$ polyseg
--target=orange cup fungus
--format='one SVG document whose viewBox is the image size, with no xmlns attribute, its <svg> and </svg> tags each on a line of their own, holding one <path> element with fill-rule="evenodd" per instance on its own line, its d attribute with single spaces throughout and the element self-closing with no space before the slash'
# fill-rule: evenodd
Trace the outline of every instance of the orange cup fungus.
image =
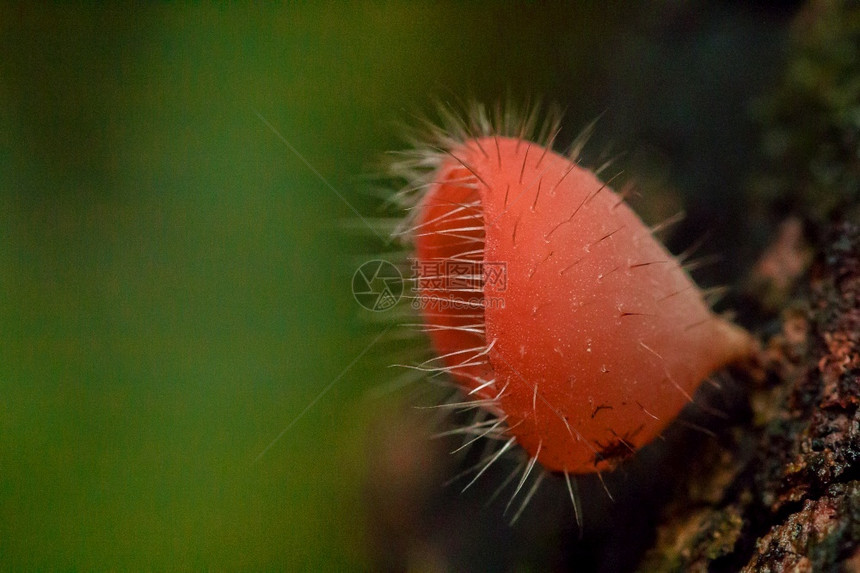
<svg viewBox="0 0 860 573">
<path fill-rule="evenodd" d="M 423 318 L 440 361 L 466 395 L 497 416 L 509 438 L 505 448 L 515 442 L 548 470 L 576 474 L 606 471 L 658 436 L 690 400 L 699 384 L 714 371 L 749 354 L 753 346 L 749 334 L 711 312 L 700 291 L 676 259 L 652 235 L 651 231 L 605 182 L 570 159 L 519 137 L 485 135 L 443 139 L 442 148 L 425 153 L 423 168 L 431 173 L 418 200 L 409 231 L 413 240 Z"/>
</svg>

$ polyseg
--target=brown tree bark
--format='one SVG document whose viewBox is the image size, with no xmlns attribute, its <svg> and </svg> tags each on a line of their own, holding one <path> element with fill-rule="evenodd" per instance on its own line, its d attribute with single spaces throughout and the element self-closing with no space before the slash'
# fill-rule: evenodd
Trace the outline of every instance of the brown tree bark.
<svg viewBox="0 0 860 573">
<path fill-rule="evenodd" d="M 707 444 L 662 513 L 657 542 L 640 565 L 642 571 L 860 571 L 860 289 L 860 129 L 855 118 L 860 98 L 860 4 L 843 0 L 810 0 L 794 21 L 792 46 L 784 81 L 762 105 L 765 132 L 783 143 L 771 154 L 774 168 L 756 177 L 753 191 L 770 216 L 788 204 L 792 214 L 755 270 L 750 290 L 751 300 L 761 310 L 780 313 L 779 334 L 769 335 L 765 325 L 757 332 L 765 345 L 758 368 L 739 375 L 741 384 L 749 384 L 750 421 L 724 431 L 721 445 Z M 812 239 L 816 258 L 798 288 L 792 286 L 801 274 L 806 251 L 800 247 L 804 233 Z"/>
<path fill-rule="evenodd" d="M 860 357 L 860 226 L 848 222 L 834 226 L 811 272 L 805 309 L 795 308 L 784 313 L 781 332 L 763 353 L 766 376 L 751 395 L 755 417 L 755 429 L 738 429 L 733 452 L 723 451 L 722 463 L 690 473 L 691 479 L 666 511 L 657 545 L 642 564 L 641 570 L 683 571 L 803 571 L 856 570 L 860 564 Z M 701 481 L 709 473 L 712 479 Z"/>
</svg>

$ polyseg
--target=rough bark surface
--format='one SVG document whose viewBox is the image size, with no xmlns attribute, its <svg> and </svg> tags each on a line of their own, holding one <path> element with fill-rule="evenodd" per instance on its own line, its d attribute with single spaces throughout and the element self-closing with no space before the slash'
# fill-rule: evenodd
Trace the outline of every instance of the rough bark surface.
<svg viewBox="0 0 860 573">
<path fill-rule="evenodd" d="M 762 114 L 766 135 L 783 143 L 770 149 L 774 169 L 755 179 L 755 193 L 775 212 L 781 204 L 793 213 L 752 275 L 748 290 L 754 305 L 768 313 L 782 308 L 777 334 L 758 329 L 765 343 L 759 372 L 752 375 L 749 403 L 753 414 L 749 423 L 730 428 L 720 450 L 704 452 L 663 513 L 657 542 L 640 565 L 642 571 L 860 571 L 860 295 L 860 199 L 860 126 L 855 119 L 860 95 L 857 60 L 860 53 L 860 4 L 843 0 L 810 0 L 794 21 L 791 51 L 783 84 L 764 102 Z M 815 241 L 816 259 L 800 289 L 793 288 L 809 251 L 801 245 L 804 233 Z"/>
<path fill-rule="evenodd" d="M 751 396 L 758 431 L 744 435 L 738 430 L 733 451 L 723 451 L 721 463 L 711 467 L 711 480 L 688 482 L 665 514 L 657 545 L 642 564 L 641 570 L 684 571 L 815 571 L 854 569 L 860 564 L 860 361 L 860 226 L 844 223 L 835 227 L 824 251 L 813 266 L 808 291 L 809 307 L 785 312 L 781 331 L 763 353 L 765 375 Z"/>
</svg>

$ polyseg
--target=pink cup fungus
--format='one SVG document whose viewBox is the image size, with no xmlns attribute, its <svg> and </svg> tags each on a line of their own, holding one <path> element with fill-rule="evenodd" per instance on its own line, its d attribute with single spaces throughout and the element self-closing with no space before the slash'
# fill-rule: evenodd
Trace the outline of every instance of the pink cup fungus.
<svg viewBox="0 0 860 573">
<path fill-rule="evenodd" d="M 526 473 L 536 464 L 568 476 L 609 470 L 660 435 L 691 399 L 700 383 L 717 369 L 748 356 L 755 346 L 749 333 L 714 314 L 681 264 L 653 236 L 651 230 L 608 185 L 575 160 L 550 150 L 553 125 L 543 129 L 545 146 L 531 142 L 505 125 L 494 127 L 480 108 L 470 126 L 454 122 L 453 130 L 437 130 L 426 145 L 397 167 L 411 182 L 413 215 L 404 232 L 413 241 L 418 297 L 440 370 L 447 372 L 467 397 L 496 417 L 474 430 L 501 436 L 502 445 L 487 465 L 517 443 L 530 457 Z"/>
</svg>

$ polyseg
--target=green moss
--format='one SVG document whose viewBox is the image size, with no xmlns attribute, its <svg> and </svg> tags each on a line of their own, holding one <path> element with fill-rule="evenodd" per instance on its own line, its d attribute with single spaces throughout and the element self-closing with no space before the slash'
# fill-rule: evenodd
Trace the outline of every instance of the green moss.
<svg viewBox="0 0 860 573">
<path fill-rule="evenodd" d="M 860 59 L 860 9 L 855 2 L 840 0 L 817 0 L 810 2 L 797 20 L 793 31 L 790 60 L 780 86 L 757 106 L 757 113 L 765 128 L 763 147 L 774 168 L 756 180 L 756 191 L 766 202 L 783 210 L 797 212 L 818 226 L 834 218 L 857 219 L 860 194 L 860 76 L 857 64 Z"/>
</svg>

